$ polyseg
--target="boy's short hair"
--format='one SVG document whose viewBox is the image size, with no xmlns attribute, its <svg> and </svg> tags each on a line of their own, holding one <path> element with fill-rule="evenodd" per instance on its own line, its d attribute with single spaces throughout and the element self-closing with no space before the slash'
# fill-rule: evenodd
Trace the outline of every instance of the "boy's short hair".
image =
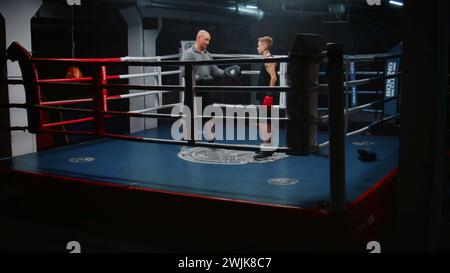
<svg viewBox="0 0 450 273">
<path fill-rule="evenodd" d="M 259 42 L 265 43 L 269 51 L 270 50 L 272 49 L 273 41 L 272 37 L 268 36 L 262 36 L 264 37 L 260 37 L 256 40 Z"/>
</svg>

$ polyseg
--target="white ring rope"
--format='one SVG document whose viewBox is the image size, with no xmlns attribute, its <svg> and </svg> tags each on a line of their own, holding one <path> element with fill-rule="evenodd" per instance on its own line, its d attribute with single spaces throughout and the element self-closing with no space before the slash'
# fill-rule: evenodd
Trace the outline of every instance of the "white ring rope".
<svg viewBox="0 0 450 273">
<path fill-rule="evenodd" d="M 393 97 L 385 99 L 376 101 L 362 105 L 353 108 L 349 108 L 346 114 L 349 115 L 359 112 L 376 104 L 382 103 L 384 101 L 389 101 L 397 98 L 399 97 Z M 327 121 L 329 117 L 329 115 L 325 115 L 318 118 L 322 121 Z M 345 111 L 344 112 L 345 114 Z"/>
<path fill-rule="evenodd" d="M 345 134 L 346 137 L 349 137 L 355 135 L 364 133 L 368 131 L 374 126 L 381 123 L 394 119 L 400 116 L 399 114 L 396 114 L 385 118 L 381 120 L 376 121 L 362 128 Z M 323 149 L 329 146 L 330 143 L 329 140 L 318 145 L 319 150 L 320 149 Z"/>
<path fill-rule="evenodd" d="M 154 72 L 145 73 L 131 74 L 125 74 L 119 75 L 119 78 L 122 79 L 126 79 L 140 77 L 158 76 L 162 75 L 160 76 L 171 75 L 180 74 L 183 72 L 180 70 L 172 70 L 172 71 Z"/>
<path fill-rule="evenodd" d="M 142 113 L 149 112 L 157 110 L 171 108 L 177 106 L 181 106 L 181 103 L 175 103 L 173 104 L 163 105 L 156 107 L 149 108 L 138 110 L 130 111 L 130 113 Z"/>
<path fill-rule="evenodd" d="M 118 95 L 120 97 L 117 97 L 107 98 L 113 100 L 122 99 L 136 97 L 152 95 L 158 95 L 161 93 L 167 93 L 171 91 L 148 91 L 146 92 L 132 93 L 128 94 Z"/>
<path fill-rule="evenodd" d="M 213 58 L 249 58 L 262 59 L 262 56 L 257 54 L 211 54 Z M 286 55 L 273 55 L 273 58 L 284 58 L 289 57 Z"/>
<path fill-rule="evenodd" d="M 378 60 L 384 60 L 390 58 L 398 58 L 402 56 L 401 54 L 383 53 L 379 54 L 371 54 L 351 55 L 344 55 L 344 61 L 349 62 L 366 62 Z"/>
<path fill-rule="evenodd" d="M 249 117 L 229 116 L 213 116 L 197 115 L 193 118 L 199 119 L 197 118 L 209 119 L 213 119 L 211 120 L 218 119 L 229 119 L 240 120 L 259 121 L 267 121 L 271 120 L 286 121 L 290 120 L 289 118 L 277 117 L 279 118 L 271 117 Z"/>
<path fill-rule="evenodd" d="M 180 57 L 182 55 L 180 54 L 174 54 L 170 55 L 159 56 L 145 57 L 130 57 L 132 56 L 121 57 L 120 60 L 126 62 L 124 61 L 129 61 L 133 62 L 134 61 L 138 62 L 143 61 L 158 61 L 170 59 L 175 59 Z"/>
</svg>

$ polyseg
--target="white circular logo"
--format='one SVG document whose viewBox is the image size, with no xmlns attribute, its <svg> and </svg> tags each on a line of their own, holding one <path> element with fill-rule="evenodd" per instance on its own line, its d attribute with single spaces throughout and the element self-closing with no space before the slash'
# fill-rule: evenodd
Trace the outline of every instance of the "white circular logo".
<svg viewBox="0 0 450 273">
<path fill-rule="evenodd" d="M 282 159 L 289 157 L 285 154 L 281 153 L 276 153 L 262 160 L 255 161 L 253 158 L 256 153 L 249 151 L 240 151 L 224 149 L 217 149 L 201 147 L 194 147 L 192 148 L 182 147 L 179 153 L 178 152 L 178 157 L 184 160 L 197 163 L 208 164 L 236 165 L 252 163 L 264 163 L 271 162 Z"/>
<path fill-rule="evenodd" d="M 74 163 L 85 163 L 94 161 L 96 159 L 93 157 L 73 157 L 75 158 L 71 158 L 70 157 L 69 162 Z"/>
<path fill-rule="evenodd" d="M 273 179 L 269 179 L 268 182 L 270 184 L 280 186 L 286 186 L 293 185 L 299 183 L 299 180 L 291 178 L 271 178 Z"/>
</svg>

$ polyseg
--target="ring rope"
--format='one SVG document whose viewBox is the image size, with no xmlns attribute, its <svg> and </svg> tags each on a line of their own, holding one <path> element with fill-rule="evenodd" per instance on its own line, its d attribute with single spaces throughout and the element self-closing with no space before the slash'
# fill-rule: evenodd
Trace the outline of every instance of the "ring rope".
<svg viewBox="0 0 450 273">
<path fill-rule="evenodd" d="M 348 133 L 347 132 L 345 136 L 348 137 L 355 135 L 364 133 L 368 131 L 373 127 L 377 125 L 391 120 L 396 118 L 400 117 L 400 114 L 396 114 L 385 118 L 381 120 L 376 121 L 360 129 Z M 329 146 L 330 142 L 329 140 L 318 145 L 318 149 L 320 150 L 325 148 Z"/>
</svg>

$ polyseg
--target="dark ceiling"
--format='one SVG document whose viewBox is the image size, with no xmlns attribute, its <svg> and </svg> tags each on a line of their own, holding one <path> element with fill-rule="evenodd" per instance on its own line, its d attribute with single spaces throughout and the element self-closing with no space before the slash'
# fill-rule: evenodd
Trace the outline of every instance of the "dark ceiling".
<svg viewBox="0 0 450 273">
<path fill-rule="evenodd" d="M 86 21 L 113 22 L 122 22 L 116 18 L 116 11 L 136 7 L 142 18 L 164 18 L 232 24 L 237 23 L 249 23 L 253 20 L 258 20 L 263 18 L 288 19 L 294 20 L 311 17 L 321 18 L 322 23 L 346 23 L 350 21 L 352 16 L 361 16 L 381 21 L 390 16 L 399 16 L 401 9 L 390 6 L 387 0 L 381 0 L 382 6 L 371 6 L 367 4 L 367 0 L 81 0 L 81 7 L 85 12 L 77 14 L 77 20 Z M 70 19 L 72 14 L 67 4 L 69 0 L 43 0 L 44 4 L 35 17 L 53 19 Z M 248 9 L 246 5 L 256 5 L 258 10 Z"/>
<path fill-rule="evenodd" d="M 366 0 L 80 0 L 82 6 L 88 7 L 119 8 L 125 8 L 135 6 L 141 8 L 154 8 L 184 11 L 189 11 L 217 13 L 233 12 L 233 8 L 239 5 L 244 7 L 249 4 L 255 5 L 266 14 L 273 15 L 280 15 L 284 16 L 293 14 L 297 15 L 321 15 L 330 13 L 349 12 L 360 14 L 366 10 L 371 11 L 375 9 L 388 8 L 387 0 L 381 0 L 384 7 L 376 7 L 368 5 Z M 57 2 L 66 4 L 67 0 L 44 0 L 44 2 Z"/>
</svg>

